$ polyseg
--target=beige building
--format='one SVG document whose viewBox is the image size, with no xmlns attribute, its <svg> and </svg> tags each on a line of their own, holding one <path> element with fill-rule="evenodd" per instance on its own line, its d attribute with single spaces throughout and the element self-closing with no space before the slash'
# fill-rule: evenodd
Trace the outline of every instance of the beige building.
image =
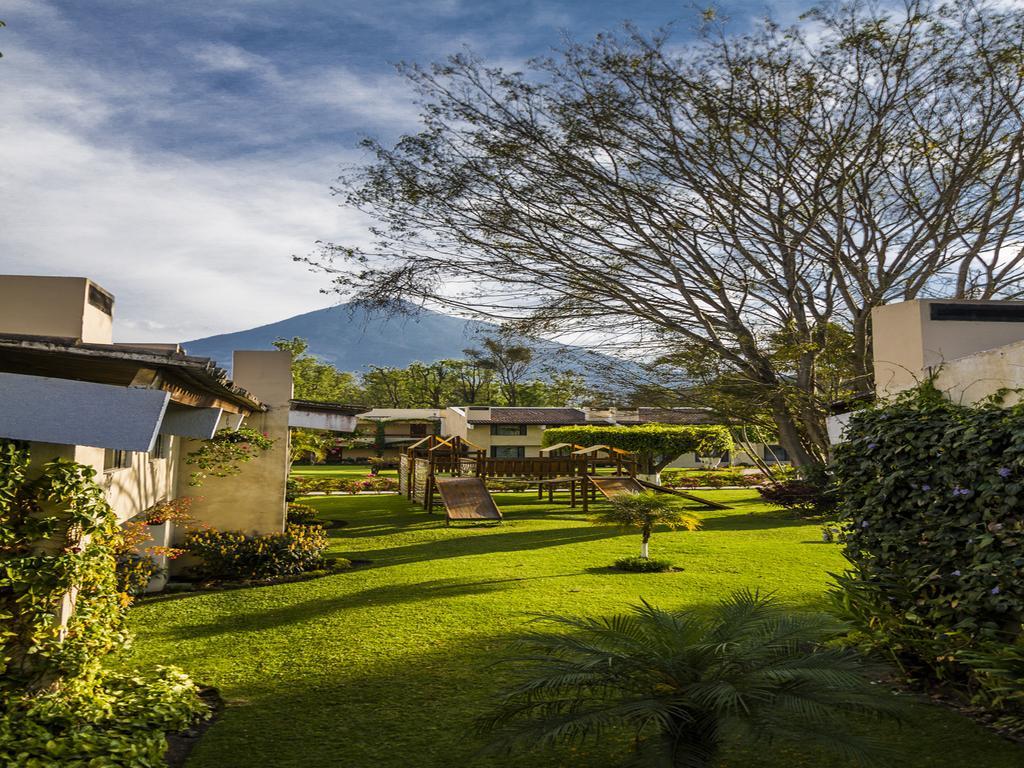
<svg viewBox="0 0 1024 768">
<path fill-rule="evenodd" d="M 956 402 L 974 403 L 1004 389 L 1017 389 L 1024 386 L 1024 302 L 991 301 L 917 300 L 875 308 L 872 314 L 874 364 L 877 396 L 884 397 L 911 387 L 934 374 L 936 386 Z M 1016 402 L 1020 395 L 1010 394 L 1006 403 Z"/>
<path fill-rule="evenodd" d="M 697 408 L 665 408 L 643 407 L 630 409 L 500 407 L 448 407 L 445 423 L 448 430 L 445 434 L 461 437 L 483 449 L 489 456 L 499 458 L 523 458 L 540 456 L 545 431 L 552 427 L 574 425 L 638 426 L 643 424 L 710 425 L 718 423 L 715 417 L 706 410 Z M 755 444 L 750 447 L 761 459 L 771 462 L 788 460 L 781 447 Z M 669 467 L 701 467 L 701 458 L 693 454 L 683 454 L 670 463 Z M 723 463 L 729 465 L 754 463 L 746 451 L 736 450 L 723 458 Z"/>
<path fill-rule="evenodd" d="M 86 278 L 60 277 L 0 276 L 0 437 L 28 442 L 34 464 L 60 457 L 93 467 L 118 520 L 127 521 L 160 501 L 185 496 L 194 496 L 193 513 L 197 520 L 212 527 L 261 534 L 283 530 L 285 522 L 285 487 L 288 473 L 289 423 L 291 419 L 316 419 L 318 415 L 292 405 L 291 355 L 280 351 L 238 351 L 234 355 L 232 380 L 208 359 L 188 356 L 177 344 L 116 344 L 112 342 L 114 296 Z M 272 437 L 274 446 L 245 464 L 238 476 L 206 478 L 199 489 L 188 485 L 194 467 L 185 463 L 190 452 L 221 429 L 234 429 L 243 424 Z M 355 425 L 351 414 L 346 415 L 351 430 Z"/>
<path fill-rule="evenodd" d="M 1006 389 L 1005 405 L 1013 405 L 1021 400 L 1018 390 L 1024 386 L 1024 302 L 949 300 L 936 299 L 910 301 L 878 307 L 872 311 L 872 338 L 876 396 L 883 400 L 933 377 L 935 385 L 955 403 L 973 404 Z M 828 418 L 829 439 L 833 443 L 841 442 L 851 413 L 841 413 Z"/>
<path fill-rule="evenodd" d="M 429 435 L 446 435 L 448 409 L 440 408 L 376 408 L 357 414 L 357 435 L 344 441 L 347 445 L 338 452 L 338 458 L 360 461 L 375 457 L 396 461 L 403 448 Z"/>
</svg>

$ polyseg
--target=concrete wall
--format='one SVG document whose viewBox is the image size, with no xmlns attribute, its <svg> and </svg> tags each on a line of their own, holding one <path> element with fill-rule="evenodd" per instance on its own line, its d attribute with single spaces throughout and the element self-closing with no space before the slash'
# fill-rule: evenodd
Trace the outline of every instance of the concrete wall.
<svg viewBox="0 0 1024 768">
<path fill-rule="evenodd" d="M 872 313 L 872 340 L 877 394 L 882 397 L 914 386 L 928 376 L 928 370 L 975 353 L 1024 340 L 1024 322 L 931 320 L 931 306 L 937 304 L 984 307 L 1009 306 L 1024 307 L 1024 303 L 1013 302 L 931 300 L 918 300 L 876 307 Z"/>
<path fill-rule="evenodd" d="M 199 488 L 187 486 L 194 467 L 180 464 L 178 496 L 194 496 L 193 513 L 196 519 L 220 530 L 240 530 L 248 534 L 264 534 L 283 530 L 285 521 L 285 492 L 289 466 L 289 416 L 292 393 L 291 354 L 285 351 L 242 351 L 233 353 L 233 382 L 249 391 L 268 407 L 267 412 L 249 415 L 243 425 L 263 432 L 274 441 L 273 447 L 241 465 L 241 472 L 233 477 L 207 477 Z M 187 440 L 182 451 L 186 454 L 199 446 L 200 442 Z"/>
<path fill-rule="evenodd" d="M 945 363 L 938 372 L 935 381 L 936 386 L 948 396 L 951 401 L 964 404 L 976 403 L 1004 389 L 1015 389 L 1024 388 L 1024 341 L 959 358 Z M 1022 400 L 1019 393 L 1009 392 L 1003 402 L 1008 406 L 1016 404 Z"/>
<path fill-rule="evenodd" d="M 33 442 L 29 444 L 33 468 L 55 458 L 64 458 L 93 468 L 96 472 L 95 481 L 103 490 L 119 522 L 123 522 L 137 515 L 162 500 L 175 497 L 178 484 L 178 462 L 177 457 L 180 453 L 182 440 L 173 437 L 167 458 L 153 458 L 149 453 L 137 452 L 131 453 L 131 467 L 104 470 L 105 451 L 101 448 Z"/>
<path fill-rule="evenodd" d="M 457 436 L 469 440 L 467 416 L 464 409 L 449 407 L 444 412 L 442 425 L 443 429 L 442 434 L 446 436 Z"/>
<path fill-rule="evenodd" d="M 89 302 L 90 286 L 113 301 L 111 295 L 85 278 L 37 276 L 0 275 L 0 329 L 3 333 L 77 338 L 90 343 L 110 343 L 112 339 L 112 316 Z"/>
<path fill-rule="evenodd" d="M 141 513 L 158 502 L 177 496 L 179 465 L 177 458 L 180 453 L 181 438 L 174 438 L 168 458 L 153 458 L 149 453 L 132 453 L 132 467 L 113 469 L 101 472 L 97 477 L 106 494 L 108 500 L 117 515 L 119 521 L 123 522 Z M 102 464 L 103 452 L 96 449 L 79 449 L 99 452 L 98 460 Z"/>
</svg>

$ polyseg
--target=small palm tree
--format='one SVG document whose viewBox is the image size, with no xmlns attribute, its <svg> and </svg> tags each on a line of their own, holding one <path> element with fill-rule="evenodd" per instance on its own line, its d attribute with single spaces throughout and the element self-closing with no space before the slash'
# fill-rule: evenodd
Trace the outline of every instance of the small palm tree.
<svg viewBox="0 0 1024 768">
<path fill-rule="evenodd" d="M 295 429 L 291 431 L 290 442 L 290 463 L 295 463 L 302 459 L 306 459 L 310 463 L 316 463 L 324 459 L 331 444 L 331 439 L 325 435 L 302 429 Z"/>
<path fill-rule="evenodd" d="M 692 531 L 700 527 L 700 519 L 684 511 L 672 500 L 665 496 L 652 491 L 639 493 L 627 493 L 611 501 L 610 506 L 593 516 L 593 521 L 597 524 L 611 524 L 627 530 L 640 530 L 642 538 L 640 558 L 649 560 L 649 543 L 654 527 L 660 525 L 673 529 L 681 528 Z"/>
<path fill-rule="evenodd" d="M 479 721 L 480 729 L 492 737 L 490 747 L 509 753 L 518 747 L 551 746 L 597 738 L 622 738 L 635 749 L 634 765 L 670 768 L 704 768 L 715 764 L 724 746 L 767 746 L 777 737 L 790 737 L 836 749 L 848 759 L 867 764 L 886 751 L 876 740 L 851 734 L 847 727 L 849 714 L 893 715 L 898 712 L 893 696 L 868 682 L 866 664 L 852 651 L 820 645 L 846 628 L 829 615 L 785 612 L 772 598 L 740 590 L 721 602 L 711 611 L 663 611 L 644 603 L 627 614 L 605 619 L 539 617 L 563 631 L 530 633 L 520 646 L 524 655 L 506 661 L 519 667 L 520 681 L 504 693 L 496 710 Z"/>
</svg>

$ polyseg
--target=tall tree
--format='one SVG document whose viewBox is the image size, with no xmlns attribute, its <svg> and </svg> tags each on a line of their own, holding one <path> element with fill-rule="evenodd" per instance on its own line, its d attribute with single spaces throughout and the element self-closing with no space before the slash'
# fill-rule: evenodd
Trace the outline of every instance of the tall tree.
<svg viewBox="0 0 1024 768">
<path fill-rule="evenodd" d="M 406 373 L 404 369 L 387 366 L 370 366 L 369 371 L 363 375 L 363 384 L 368 400 L 374 407 L 395 408 L 410 407 Z"/>
<path fill-rule="evenodd" d="M 369 141 L 377 160 L 341 179 L 350 203 L 377 218 L 380 241 L 372 252 L 330 246 L 313 262 L 336 274 L 336 286 L 377 305 L 394 306 L 404 297 L 417 297 L 515 323 L 531 332 L 585 331 L 653 357 L 681 347 L 707 350 L 727 372 L 757 387 L 791 457 L 799 464 L 823 459 L 827 449 L 819 374 L 832 326 L 849 331 L 856 388 L 871 389 L 870 311 L 887 302 L 939 295 L 961 298 L 1017 297 L 1024 283 L 1024 10 L 976 0 L 906 0 L 898 10 L 860 1 L 829 4 L 787 30 L 769 22 L 752 34 L 730 36 L 709 26 L 701 41 L 682 50 L 662 34 L 646 37 L 633 28 L 567 49 L 523 75 L 486 67 L 468 54 L 432 68 L 406 68 L 424 103 L 424 129 L 390 147 Z M 784 332 L 794 353 L 780 360 L 772 340 Z"/>
<path fill-rule="evenodd" d="M 289 340 L 279 339 L 273 343 L 277 349 L 292 353 L 292 373 L 295 398 L 329 402 L 360 403 L 364 398 L 364 393 L 355 377 L 352 373 L 340 371 L 333 366 L 320 360 L 308 352 L 308 342 L 301 338 L 295 337 Z"/>
<path fill-rule="evenodd" d="M 429 407 L 438 408 L 446 406 L 451 399 L 455 378 L 453 370 L 445 360 L 428 364 L 414 362 L 405 369 L 409 399 L 413 407 Z"/>
<path fill-rule="evenodd" d="M 493 371 L 495 375 L 506 405 L 514 407 L 519 405 L 519 394 L 530 373 L 533 354 L 529 347 L 509 340 L 496 337 L 487 337 L 481 340 L 481 348 L 463 350 L 469 360 L 479 367 Z"/>
<path fill-rule="evenodd" d="M 486 405 L 492 403 L 494 374 L 490 368 L 482 367 L 476 362 L 472 360 L 444 360 L 452 371 L 454 376 L 453 389 L 453 402 L 462 405 Z"/>
</svg>

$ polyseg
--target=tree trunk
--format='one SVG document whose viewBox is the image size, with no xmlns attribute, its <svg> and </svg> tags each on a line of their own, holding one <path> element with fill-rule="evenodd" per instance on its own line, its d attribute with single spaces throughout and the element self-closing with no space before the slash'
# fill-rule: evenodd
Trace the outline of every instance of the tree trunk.
<svg viewBox="0 0 1024 768">
<path fill-rule="evenodd" d="M 773 417 L 779 429 L 779 437 L 780 443 L 787 453 L 791 462 L 795 466 L 807 466 L 821 463 L 820 459 L 812 455 L 806 448 L 796 421 L 780 394 L 772 399 L 771 408 Z"/>
<path fill-rule="evenodd" d="M 640 557 L 645 560 L 649 559 L 649 547 L 650 531 L 644 531 L 642 538 Z"/>
</svg>

